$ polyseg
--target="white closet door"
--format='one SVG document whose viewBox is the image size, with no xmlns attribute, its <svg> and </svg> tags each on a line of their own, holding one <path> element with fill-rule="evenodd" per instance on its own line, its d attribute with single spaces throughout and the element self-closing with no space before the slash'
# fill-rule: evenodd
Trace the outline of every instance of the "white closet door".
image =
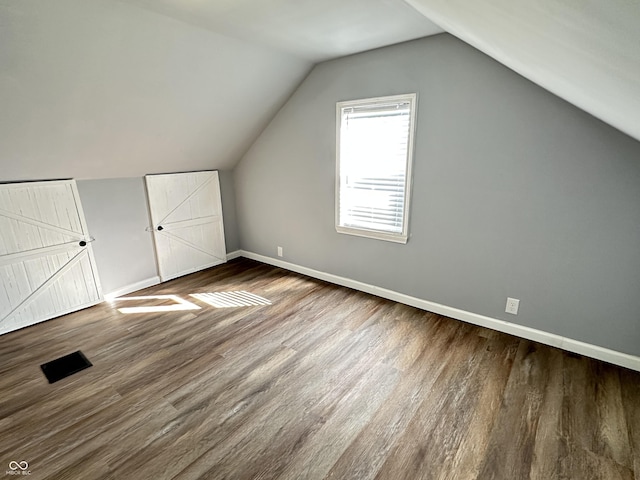
<svg viewBox="0 0 640 480">
<path fill-rule="evenodd" d="M 0 185 L 0 334 L 8 332 L 99 303 L 103 299 L 89 237 L 75 181 L 59 181 L 5 184 Z"/>
<path fill-rule="evenodd" d="M 226 262 L 226 252 L 218 171 L 203 171 L 185 173 L 154 175 L 145 176 L 159 271 L 162 282 L 168 280 Z"/>
</svg>

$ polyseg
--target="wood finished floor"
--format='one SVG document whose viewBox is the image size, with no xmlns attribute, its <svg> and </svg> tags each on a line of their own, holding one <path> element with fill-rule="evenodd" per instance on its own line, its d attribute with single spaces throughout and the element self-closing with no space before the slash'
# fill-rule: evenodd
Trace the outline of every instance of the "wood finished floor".
<svg viewBox="0 0 640 480">
<path fill-rule="evenodd" d="M 161 313 L 121 314 L 116 308 L 140 305 L 133 301 L 101 305 L 0 337 L 0 475 L 11 461 L 28 461 L 32 479 L 351 479 L 573 479 L 640 480 L 640 374 L 518 338 L 474 326 L 248 260 L 240 260 L 148 289 L 143 294 L 174 294 L 203 307 L 199 310 Z M 49 386 L 38 365 L 81 348 L 95 366 Z M 245 290 L 272 300 L 269 306 L 216 309 L 189 297 L 190 293 Z"/>
</svg>

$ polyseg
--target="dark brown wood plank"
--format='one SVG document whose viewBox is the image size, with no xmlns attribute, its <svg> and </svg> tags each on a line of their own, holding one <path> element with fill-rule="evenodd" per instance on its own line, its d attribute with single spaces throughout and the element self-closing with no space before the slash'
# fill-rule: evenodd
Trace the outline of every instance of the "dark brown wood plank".
<svg viewBox="0 0 640 480">
<path fill-rule="evenodd" d="M 544 408 L 545 401 L 559 401 L 559 396 L 547 395 L 547 388 L 555 386 L 549 374 L 554 370 L 550 363 L 554 358 L 553 349 L 528 341 L 522 340 L 514 364 L 503 394 L 499 414 L 491 433 L 484 461 L 479 473 L 479 478 L 493 479 L 512 478 L 528 479 L 532 467 L 540 418 Z M 556 408 L 560 408 L 559 403 Z"/>
<path fill-rule="evenodd" d="M 622 392 L 622 399 L 631 447 L 634 465 L 635 476 L 635 480 L 640 480 L 640 409 L 638 405 L 640 401 L 640 373 L 625 369 L 620 369 L 620 377 Z"/>
<path fill-rule="evenodd" d="M 584 357 L 571 356 L 567 355 L 564 360 L 564 392 L 562 421 L 561 426 L 564 446 L 560 465 L 561 477 L 574 476 L 587 479 L 603 478 L 633 480 L 634 470 L 631 447 L 622 399 L 620 380 L 620 373 L 622 369 Z"/>
<path fill-rule="evenodd" d="M 460 474 L 457 463 L 466 463 L 458 452 L 466 437 L 478 435 L 470 430 L 473 424 L 473 416 L 478 406 L 477 401 L 483 397 L 482 388 L 486 385 L 485 380 L 490 373 L 486 359 L 513 356 L 513 349 L 506 345 L 496 349 L 489 345 L 489 340 L 477 335 L 477 332 L 471 331 L 464 337 L 457 340 L 464 348 L 454 349 L 454 355 L 446 361 L 444 367 L 431 387 L 402 435 L 397 438 L 394 446 L 375 478 L 382 479 L 410 478 L 423 479 L 453 478 Z M 457 459 L 456 463 L 451 463 L 453 459 Z"/>
<path fill-rule="evenodd" d="M 432 328 L 440 333 L 433 336 L 433 342 L 421 351 L 420 355 L 411 366 L 407 366 L 407 371 L 399 385 L 387 402 L 380 407 L 375 416 L 353 441 L 333 466 L 328 476 L 330 478 L 346 478 L 350 476 L 363 479 L 374 478 L 384 462 L 398 437 L 407 427 L 424 398 L 430 393 L 432 386 L 455 351 L 449 347 L 456 341 L 463 341 L 468 332 L 463 325 L 436 319 Z"/>
<path fill-rule="evenodd" d="M 530 479 L 536 479 L 561 480 L 561 462 L 564 446 L 561 428 L 562 422 L 564 392 L 563 387 L 563 365 L 564 353 L 558 349 L 552 348 L 546 348 L 543 352 L 546 357 L 548 372 L 546 379 L 546 384 L 540 387 L 544 395 L 540 408 L 537 428 L 535 434 L 535 441 L 531 466 Z"/>
<path fill-rule="evenodd" d="M 0 337 L 0 462 L 28 460 L 33 479 L 204 479 L 449 479 L 640 480 L 640 374 L 300 275 L 245 259 L 238 260 L 143 290 L 136 295 L 177 295 L 200 306 L 199 310 L 126 314 L 117 311 L 120 306 L 133 306 L 136 302 L 107 303 Z M 38 365 L 81 348 L 94 366 L 50 386 Z M 269 299 L 272 305 L 217 309 L 188 296 L 194 293 L 246 290 Z"/>
</svg>

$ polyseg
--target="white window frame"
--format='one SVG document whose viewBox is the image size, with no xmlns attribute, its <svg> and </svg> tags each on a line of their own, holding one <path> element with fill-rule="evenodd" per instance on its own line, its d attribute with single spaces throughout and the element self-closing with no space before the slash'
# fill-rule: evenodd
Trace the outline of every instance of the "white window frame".
<svg viewBox="0 0 640 480">
<path fill-rule="evenodd" d="M 335 221 L 336 231 L 340 233 L 406 244 L 409 237 L 409 219 L 412 179 L 412 170 L 416 123 L 417 93 L 407 94 L 337 102 L 336 107 L 336 178 L 335 201 Z M 410 106 L 409 127 L 407 151 L 404 197 L 404 206 L 401 233 L 385 232 L 385 231 L 340 225 L 340 193 L 341 185 L 340 152 L 342 113 L 345 108 L 363 106 L 385 105 L 408 102 Z"/>
</svg>

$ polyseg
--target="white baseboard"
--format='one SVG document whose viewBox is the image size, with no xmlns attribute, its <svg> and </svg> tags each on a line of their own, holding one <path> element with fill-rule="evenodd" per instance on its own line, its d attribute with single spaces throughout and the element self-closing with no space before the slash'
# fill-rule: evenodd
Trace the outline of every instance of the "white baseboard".
<svg viewBox="0 0 640 480">
<path fill-rule="evenodd" d="M 148 287 L 157 285 L 161 283 L 161 280 L 159 276 L 155 276 L 123 287 L 104 295 L 104 301 L 110 301 L 116 298 Z M 227 261 L 240 257 L 242 254 L 242 250 L 237 250 L 227 254 L 226 257 Z"/>
<path fill-rule="evenodd" d="M 155 276 L 123 287 L 104 295 L 105 301 L 111 301 L 115 298 L 137 291 L 148 287 L 157 285 L 161 283 L 160 276 Z"/>
<path fill-rule="evenodd" d="M 306 275 L 335 284 L 351 288 L 421 309 L 466 322 L 548 345 L 634 370 L 640 371 L 640 357 L 627 354 L 524 326 L 458 309 L 354 280 L 324 272 L 243 250 L 232 252 L 235 258 L 239 256 L 244 257 Z"/>
<path fill-rule="evenodd" d="M 227 253 L 227 261 L 232 260 L 241 256 L 242 256 L 242 252 L 241 250 L 237 250 L 232 252 Z"/>
</svg>

